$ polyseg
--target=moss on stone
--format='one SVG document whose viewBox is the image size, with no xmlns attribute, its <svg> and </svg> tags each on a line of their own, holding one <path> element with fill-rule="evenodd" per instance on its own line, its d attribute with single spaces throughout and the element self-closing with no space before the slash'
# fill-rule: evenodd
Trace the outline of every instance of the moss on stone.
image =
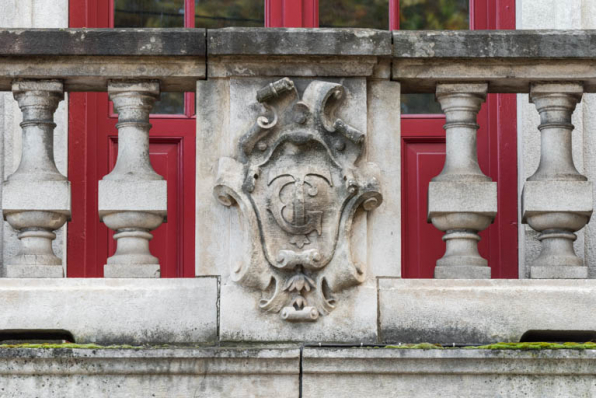
<svg viewBox="0 0 596 398">
<path fill-rule="evenodd" d="M 0 348 L 15 348 L 38 349 L 139 349 L 146 348 L 141 346 L 121 345 L 117 345 L 103 346 L 95 344 L 87 344 L 65 343 L 57 344 L 43 343 L 36 343 L 32 344 L 26 343 L 20 344 L 0 344 Z"/>
<path fill-rule="evenodd" d="M 565 343 L 530 342 L 525 342 L 523 343 L 499 343 L 472 347 L 464 347 L 467 349 L 477 349 L 500 350 L 553 350 L 568 349 L 577 350 L 596 349 L 596 343 L 592 342 L 580 343 L 569 342 Z"/>
</svg>

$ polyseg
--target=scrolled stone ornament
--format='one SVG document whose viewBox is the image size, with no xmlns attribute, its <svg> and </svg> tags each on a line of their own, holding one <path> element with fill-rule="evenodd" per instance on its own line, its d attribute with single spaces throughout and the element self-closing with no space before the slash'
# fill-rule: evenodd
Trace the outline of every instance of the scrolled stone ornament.
<svg viewBox="0 0 596 398">
<path fill-rule="evenodd" d="M 214 194 L 217 200 L 225 206 L 237 205 L 242 215 L 243 232 L 251 243 L 250 252 L 245 261 L 232 266 L 231 279 L 245 286 L 258 289 L 271 296 L 260 299 L 259 306 L 262 310 L 280 313 L 281 319 L 290 322 L 313 322 L 332 311 L 337 304 L 333 294 L 364 282 L 366 269 L 352 260 L 349 246 L 352 223 L 356 210 L 361 207 L 366 211 L 372 211 L 382 203 L 377 166 L 367 163 L 356 167 L 366 135 L 337 117 L 335 111 L 346 97 L 345 88 L 340 84 L 313 80 L 306 88 L 301 99 L 292 80 L 285 78 L 268 85 L 257 92 L 257 101 L 262 104 L 263 112 L 238 142 L 238 154 L 236 159 L 221 157 Z"/>
</svg>

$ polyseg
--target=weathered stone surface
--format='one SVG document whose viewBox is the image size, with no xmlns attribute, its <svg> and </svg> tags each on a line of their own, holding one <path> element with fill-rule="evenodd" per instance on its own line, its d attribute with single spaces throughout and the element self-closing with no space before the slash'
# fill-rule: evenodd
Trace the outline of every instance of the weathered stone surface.
<svg viewBox="0 0 596 398">
<path fill-rule="evenodd" d="M 212 78 L 247 77 L 267 76 L 271 77 L 288 76 L 315 77 L 347 77 L 364 76 L 372 78 L 383 78 L 388 79 L 390 75 L 390 69 L 387 62 L 380 62 L 377 56 L 355 56 L 351 57 L 337 56 L 331 56 L 327 57 L 321 56 L 295 55 L 291 56 L 267 55 L 254 56 L 232 55 L 211 55 L 207 64 L 208 76 Z"/>
<path fill-rule="evenodd" d="M 387 31 L 368 29 L 340 29 L 318 28 L 314 29 L 292 28 L 227 28 L 223 29 L 208 30 L 208 55 L 275 55 L 342 56 L 391 56 L 391 34 Z"/>
<path fill-rule="evenodd" d="M 53 131 L 56 126 L 54 122 L 54 113 L 64 96 L 62 82 L 51 80 L 34 81 L 30 80 L 16 80 L 12 86 L 13 93 L 21 110 L 23 121 L 20 125 L 22 129 L 22 147 L 19 164 L 15 172 L 4 181 L 3 212 L 4 219 L 18 232 L 17 236 L 21 243 L 19 252 L 11 258 L 5 269 L 5 274 L 14 275 L 25 275 L 40 277 L 62 277 L 62 260 L 55 255 L 52 248 L 52 242 L 56 237 L 54 232 L 64 225 L 70 218 L 70 185 L 65 176 L 58 171 L 54 158 L 53 141 Z M 39 272 L 34 272 L 37 267 Z"/>
<path fill-rule="evenodd" d="M 379 284 L 380 340 L 387 343 L 415 343 L 426 342 L 448 344 L 472 344 L 500 342 L 518 342 L 524 333 L 530 330 L 566 330 L 571 331 L 596 330 L 596 322 L 590 314 L 596 303 L 596 281 L 592 280 L 430 280 L 406 280 L 381 278 Z"/>
<path fill-rule="evenodd" d="M 177 279 L 15 279 L 1 278 L 0 283 L 0 301 L 5 303 L 0 320 L 0 330 L 66 330 L 72 333 L 77 343 L 132 344 L 185 343 L 212 342 L 217 339 L 217 303 L 218 291 L 216 278 Z"/>
<path fill-rule="evenodd" d="M 575 254 L 573 244 L 577 237 L 574 233 L 583 228 L 589 220 L 592 213 L 592 184 L 576 169 L 573 159 L 572 132 L 574 128 L 572 121 L 572 114 L 582 95 L 583 87 L 578 83 L 566 84 L 556 82 L 535 84 L 531 85 L 530 100 L 535 104 L 540 116 L 540 126 L 541 144 L 540 161 L 536 172 L 526 180 L 526 184 L 530 184 L 528 190 L 524 190 L 522 197 L 522 222 L 527 224 L 540 233 L 537 238 L 541 241 L 542 247 L 540 254 L 531 264 L 530 278 L 587 278 L 589 269 L 584 264 L 582 259 Z M 558 191 L 557 188 L 565 190 L 565 192 Z"/>
<path fill-rule="evenodd" d="M 596 385 L 593 370 L 596 365 L 596 351 L 548 350 L 536 352 L 449 349 L 443 350 L 399 349 L 327 349 L 305 348 L 303 352 L 302 371 L 302 397 L 351 397 L 358 398 L 366 396 L 383 397 L 405 396 L 412 397 L 510 397 L 515 396 L 548 397 L 568 397 L 593 396 L 596 392 Z"/>
<path fill-rule="evenodd" d="M 466 212 L 482 214 L 494 217 L 497 212 L 497 182 L 459 182 L 441 181 L 439 182 L 431 181 L 429 185 L 428 198 L 429 199 L 428 216 L 429 220 L 430 218 L 448 213 L 462 213 Z"/>
<path fill-rule="evenodd" d="M 189 56 L 142 56 L 138 55 L 124 56 L 91 56 L 78 55 L 74 56 L 44 56 L 0 57 L 0 90 L 10 90 L 11 82 L 16 78 L 39 79 L 62 79 L 66 91 L 107 91 L 108 80 L 116 79 L 145 79 L 160 80 L 161 91 L 194 91 L 197 79 L 205 79 L 206 67 L 205 60 L 199 57 Z"/>
<path fill-rule="evenodd" d="M 220 340 L 228 342 L 285 342 L 292 341 L 296 342 L 367 343 L 375 343 L 377 339 L 377 291 L 374 280 L 370 277 L 365 283 L 356 287 L 348 289 L 335 295 L 338 303 L 336 308 L 326 316 L 320 316 L 316 322 L 286 322 L 281 319 L 280 315 L 262 311 L 258 305 L 259 300 L 264 298 L 261 292 L 255 290 L 251 291 L 232 282 L 221 286 L 220 311 Z"/>
<path fill-rule="evenodd" d="M 300 350 L 296 348 L 282 348 L 240 349 L 234 348 L 150 349 L 107 349 L 103 350 L 77 349 L 0 349 L 0 393 L 4 398 L 29 397 L 33 395 L 40 397 L 107 397 L 122 398 L 135 396 L 168 398 L 175 397 L 268 397 L 276 396 L 299 397 Z"/>
<path fill-rule="evenodd" d="M 565 211 L 572 212 L 588 216 L 592 213 L 593 207 L 593 189 L 592 182 L 586 181 L 569 181 L 552 180 L 548 181 L 528 181 L 524 183 L 522 197 L 522 218 L 525 219 L 530 216 L 546 212 L 556 212 Z"/>
<path fill-rule="evenodd" d="M 488 58 L 478 58 L 472 59 L 456 58 L 392 58 L 392 79 L 400 82 L 402 86 L 402 93 L 433 93 L 438 83 L 488 82 L 488 93 L 528 93 L 532 82 L 556 81 L 563 82 L 583 82 L 585 93 L 596 93 L 596 71 L 593 67 L 593 59 L 559 59 L 555 58 L 533 59 L 511 58 L 502 59 Z"/>
<path fill-rule="evenodd" d="M 160 277 L 159 260 L 150 253 L 149 242 L 153 237 L 150 232 L 161 225 L 167 214 L 167 183 L 162 176 L 156 173 L 151 164 L 149 153 L 149 131 L 151 127 L 149 116 L 155 102 L 159 96 L 159 82 L 155 81 L 133 80 L 129 81 L 110 81 L 108 87 L 109 96 L 118 112 L 118 157 L 113 170 L 101 180 L 98 187 L 99 193 L 99 210 L 100 220 L 117 233 L 113 236 L 117 243 L 116 254 L 108 258 L 103 274 L 108 277 Z"/>
<path fill-rule="evenodd" d="M 492 222 L 497 212 L 497 194 L 496 183 L 483 173 L 479 166 L 477 154 L 477 115 L 486 97 L 487 83 L 479 83 L 463 84 L 437 84 L 436 97 L 446 117 L 446 150 L 444 166 L 440 174 L 431 180 L 428 192 L 428 220 L 438 229 L 445 232 L 443 239 L 446 243 L 445 255 L 437 261 L 434 273 L 434 278 L 445 279 L 475 279 L 490 278 L 490 269 L 487 265 L 487 261 L 479 255 L 477 244 L 480 239 L 478 232 L 485 230 Z"/>
<path fill-rule="evenodd" d="M 63 265 L 55 265 L 45 264 L 41 265 L 11 264 L 9 263 L 4 265 L 4 277 L 9 278 L 61 278 L 65 276 Z"/>
<path fill-rule="evenodd" d="M 161 269 L 160 264 L 128 264 L 124 265 L 118 264 L 108 264 L 110 263 L 104 265 L 104 278 L 159 278 Z"/>
<path fill-rule="evenodd" d="M 516 29 L 549 29 L 553 33 L 570 33 L 562 30 L 568 29 L 596 29 L 596 2 L 587 1 L 575 2 L 561 2 L 554 0 L 518 0 L 516 4 L 517 16 Z M 572 122 L 575 127 L 573 134 L 573 158 L 578 170 L 592 181 L 596 179 L 596 136 L 590 132 L 596 131 L 596 106 L 594 94 L 584 94 L 573 114 Z M 534 173 L 538 165 L 540 153 L 540 136 L 536 131 L 536 127 L 539 123 L 539 116 L 534 105 L 528 102 L 528 96 L 520 95 L 517 102 L 518 140 L 518 189 L 521 195 L 524 180 Z M 537 239 L 538 232 L 519 222 L 520 277 L 529 277 L 530 264 L 539 254 L 542 245 Z M 576 233 L 577 239 L 574 243 L 574 248 L 579 257 L 584 258 L 591 278 L 596 278 L 596 237 L 594 233 L 596 219 L 592 219 L 584 228 Z"/>
<path fill-rule="evenodd" d="M 367 85 L 368 116 L 366 157 L 377 164 L 381 171 L 379 176 L 380 184 L 383 188 L 383 196 L 394 199 L 385 201 L 376 211 L 367 213 L 367 261 L 373 274 L 378 277 L 385 276 L 401 276 L 401 244 L 395 244 L 401 241 L 401 200 L 394 200 L 401 197 L 401 140 L 400 87 L 399 83 L 390 81 L 374 81 L 368 80 Z"/>
<path fill-rule="evenodd" d="M 162 56 L 187 56 L 204 57 L 206 53 L 206 30 L 197 28 L 140 29 L 136 28 L 124 29 L 120 28 L 112 29 L 74 29 L 0 29 L 0 56 L 138 56 L 145 56 L 149 55 Z"/>
<path fill-rule="evenodd" d="M 499 30 L 485 31 L 463 30 L 439 31 L 414 31 L 394 30 L 393 35 L 393 57 L 399 58 L 533 58 L 538 60 L 559 58 L 572 59 L 588 59 L 593 58 L 596 51 L 596 33 L 592 30 Z"/>
<path fill-rule="evenodd" d="M 242 233 L 250 239 L 251 247 L 245 254 L 247 259 L 232 266 L 231 279 L 245 286 L 270 292 L 270 297 L 259 300 L 259 308 L 265 311 L 281 314 L 282 319 L 292 322 L 316 321 L 319 315 L 325 316 L 341 304 L 335 296 L 345 289 L 362 283 L 366 278 L 366 265 L 354 261 L 351 246 L 353 218 L 358 210 L 371 211 L 381 205 L 383 199 L 380 192 L 378 168 L 373 164 L 366 163 L 356 166 L 364 148 L 366 133 L 350 125 L 336 114 L 336 109 L 341 107 L 349 94 L 342 84 L 318 80 L 310 81 L 300 96 L 292 79 L 284 78 L 268 84 L 256 91 L 256 98 L 263 109 L 239 140 L 236 158 L 224 157 L 219 159 L 218 178 L 214 187 L 214 194 L 220 203 L 226 206 L 237 204 L 246 222 Z"/>
<path fill-rule="evenodd" d="M 230 223 L 239 218 L 229 209 L 219 205 L 210 188 L 214 185 L 219 158 L 223 156 L 229 156 L 234 150 L 230 136 L 234 132 L 229 129 L 230 115 L 230 81 L 226 79 L 214 79 L 205 81 L 198 81 L 196 93 L 196 109 L 197 147 L 195 236 L 196 240 L 196 275 L 225 275 L 229 273 L 228 263 L 230 256 L 237 252 L 242 252 L 243 246 L 237 245 L 232 249 L 230 245 L 230 232 L 236 229 L 230 227 Z"/>
<path fill-rule="evenodd" d="M 143 181 L 128 181 L 124 182 L 120 181 L 100 180 L 98 183 L 98 208 L 100 217 L 107 214 L 118 211 L 148 211 L 167 216 L 167 184 L 165 180 Z"/>
<path fill-rule="evenodd" d="M 393 79 L 401 81 L 403 92 L 433 92 L 436 82 L 464 82 L 485 81 L 489 82 L 489 92 L 528 92 L 531 81 L 554 80 L 571 82 L 583 80 L 586 92 L 594 92 L 596 88 L 596 73 L 590 66 L 596 44 L 596 33 L 588 30 L 563 31 L 512 30 L 504 31 L 393 31 Z"/>
<path fill-rule="evenodd" d="M 56 212 L 70 216 L 71 203 L 70 186 L 69 181 L 39 181 L 33 184 L 29 181 L 9 180 L 3 184 L 3 192 L 2 205 L 3 211 L 10 213 L 21 209 L 25 209 Z"/>
<path fill-rule="evenodd" d="M 6 28 L 67 28 L 69 20 L 69 5 L 67 0 L 3 0 L 0 15 L 0 26 Z M 19 124 L 22 120 L 22 113 L 13 97 L 12 93 L 0 93 L 0 103 L 4 102 L 4 106 L 0 104 L 0 114 L 3 108 L 4 115 L 0 115 L 0 129 L 2 133 L 2 139 L 0 143 L 0 174 L 4 179 L 16 170 L 20 158 L 21 136 L 21 130 Z M 68 119 L 67 111 L 68 101 L 61 101 L 54 115 L 54 119 L 57 125 L 54 131 L 54 157 L 58 169 L 63 175 L 67 175 Z M 18 251 L 20 244 L 15 231 L 8 223 L 4 223 L 2 231 L 2 263 L 7 264 L 9 259 L 15 256 Z M 66 261 L 66 225 L 55 232 L 57 237 L 52 243 L 53 250 L 56 255 Z M 7 89 L 10 89 L 10 82 L 4 80 L 4 75 L 0 79 Z M 6 62 L 6 57 L 1 59 Z"/>
<path fill-rule="evenodd" d="M 282 320 L 279 313 L 266 313 L 258 307 L 259 300 L 269 298 L 272 292 L 267 289 L 264 293 L 237 285 L 232 276 L 248 262 L 254 242 L 247 233 L 247 221 L 234 205 L 229 208 L 219 205 L 213 195 L 207 195 L 198 187 L 213 186 L 219 157 L 233 156 L 239 148 L 238 143 L 243 134 L 252 126 L 263 110 L 262 105 L 256 101 L 256 91 L 279 79 L 262 78 L 241 78 L 219 79 L 198 83 L 199 92 L 197 98 L 197 152 L 198 156 L 197 177 L 197 275 L 221 275 L 222 287 L 221 312 L 224 317 L 221 321 L 222 338 L 226 341 L 265 341 L 269 340 L 302 341 L 306 340 L 325 341 L 376 341 L 376 332 L 374 308 L 376 308 L 375 270 L 369 257 L 374 251 L 369 233 L 378 218 L 365 217 L 365 212 L 357 212 L 352 229 L 353 233 L 351 239 L 353 262 L 363 265 L 362 270 L 367 268 L 364 282 L 357 290 L 349 289 L 336 297 L 337 305 L 326 320 L 322 315 L 315 323 L 302 324 L 289 323 Z M 355 128 L 363 132 L 367 131 L 368 121 L 367 104 L 367 81 L 363 78 L 341 79 L 325 79 L 329 83 L 342 83 L 346 92 L 345 102 L 336 109 L 335 117 L 344 120 Z M 365 140 L 366 151 L 360 162 L 377 161 L 376 155 L 383 149 L 368 150 L 369 141 Z M 313 79 L 292 78 L 301 97 Z M 383 98 L 391 97 L 392 101 L 399 101 L 395 89 L 395 83 L 390 83 L 392 87 L 384 94 Z M 398 259 L 385 260 L 383 266 L 401 268 Z M 395 170 L 385 178 L 381 176 L 382 182 L 395 184 Z M 380 125 L 374 128 L 379 130 L 374 142 L 387 138 Z M 388 240 L 386 244 L 396 246 L 391 238 L 383 238 Z M 267 177 L 262 173 L 257 181 Z"/>
<path fill-rule="evenodd" d="M 227 28 L 208 31 L 208 50 L 209 56 L 208 73 L 210 77 L 251 76 L 373 76 L 389 78 L 389 69 L 382 60 L 391 56 L 391 37 L 389 32 L 369 29 L 325 29 L 279 28 L 275 29 L 261 28 Z"/>
</svg>

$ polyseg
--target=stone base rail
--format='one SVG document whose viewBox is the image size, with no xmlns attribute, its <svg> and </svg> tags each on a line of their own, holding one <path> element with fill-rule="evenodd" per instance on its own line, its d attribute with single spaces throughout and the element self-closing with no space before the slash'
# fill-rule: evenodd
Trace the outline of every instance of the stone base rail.
<svg viewBox="0 0 596 398">
<path fill-rule="evenodd" d="M 471 397 L 531 396 L 568 397 L 593 396 L 596 392 L 593 369 L 596 364 L 596 351 L 544 350 L 538 352 L 455 349 L 433 350 L 377 348 L 301 348 L 296 346 L 278 347 L 259 346 L 250 348 L 223 347 L 219 348 L 59 349 L 0 348 L 0 395 L 8 397 L 53 397 L 60 396 L 113 397 L 148 396 L 160 398 L 181 397 L 356 397 Z"/>
</svg>

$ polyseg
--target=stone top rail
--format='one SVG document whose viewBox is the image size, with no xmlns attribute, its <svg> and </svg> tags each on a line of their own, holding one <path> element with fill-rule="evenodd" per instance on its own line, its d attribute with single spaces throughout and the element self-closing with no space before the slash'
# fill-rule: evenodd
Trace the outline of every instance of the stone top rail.
<svg viewBox="0 0 596 398">
<path fill-rule="evenodd" d="M 204 57 L 206 52 L 206 29 L 190 28 L 155 29 L 144 29 L 12 29 L 0 30 L 0 56 L 195 56 Z"/>
<path fill-rule="evenodd" d="M 20 29 L 0 30 L 0 91 L 9 91 L 13 79 L 59 79 L 63 81 L 65 91 L 106 91 L 108 79 L 159 79 L 163 91 L 193 91 L 197 80 L 235 76 L 365 76 L 371 78 L 396 80 L 402 84 L 402 92 L 434 93 L 437 83 L 488 83 L 488 92 L 529 93 L 531 83 L 547 81 L 580 82 L 586 92 L 596 92 L 596 31 L 383 31 L 367 29 L 227 28 L 214 30 L 198 29 Z"/>
<path fill-rule="evenodd" d="M 596 52 L 596 31 L 590 30 L 507 30 L 477 31 L 393 31 L 392 53 L 394 58 L 463 58 L 467 59 L 488 58 L 521 58 L 554 59 L 558 58 L 569 59 L 594 59 Z"/>
</svg>

